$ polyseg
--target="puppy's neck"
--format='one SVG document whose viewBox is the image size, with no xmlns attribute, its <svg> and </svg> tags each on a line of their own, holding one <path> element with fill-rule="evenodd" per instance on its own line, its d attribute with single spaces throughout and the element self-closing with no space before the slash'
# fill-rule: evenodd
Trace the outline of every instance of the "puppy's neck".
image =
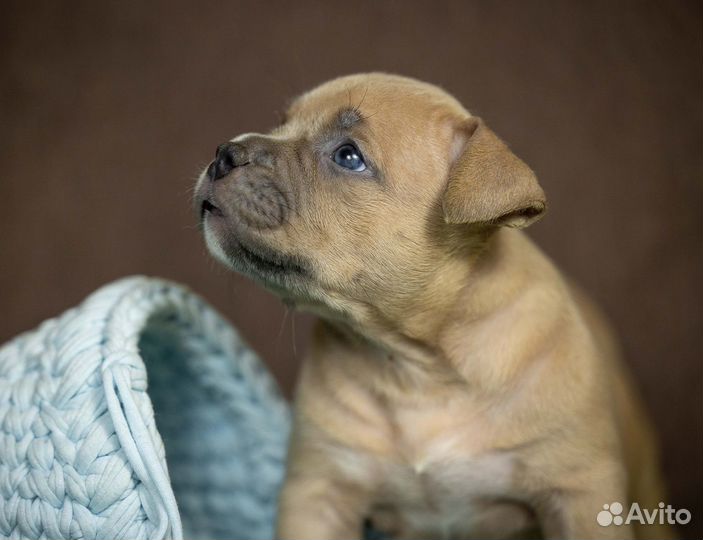
<svg viewBox="0 0 703 540">
<path fill-rule="evenodd" d="M 399 379 L 432 382 L 467 382 L 467 372 L 473 372 L 475 379 L 480 379 L 475 360 L 468 360 L 457 352 L 468 350 L 465 346 L 457 347 L 458 342 L 473 343 L 467 348 L 479 354 L 478 349 L 486 342 L 496 343 L 504 339 L 505 326 L 497 319 L 519 311 L 518 306 L 529 300 L 524 293 L 542 282 L 552 271 L 550 264 L 522 232 L 501 229 L 487 239 L 481 248 L 468 253 L 458 253 L 441 262 L 420 290 L 411 298 L 368 305 L 356 311 L 353 319 L 325 317 L 331 325 L 335 326 L 340 337 L 359 347 L 366 347 L 367 354 L 373 358 L 395 359 L 395 377 Z M 389 371 L 388 362 L 377 362 L 378 369 Z M 486 358 L 477 362 L 500 362 L 500 359 Z"/>
</svg>

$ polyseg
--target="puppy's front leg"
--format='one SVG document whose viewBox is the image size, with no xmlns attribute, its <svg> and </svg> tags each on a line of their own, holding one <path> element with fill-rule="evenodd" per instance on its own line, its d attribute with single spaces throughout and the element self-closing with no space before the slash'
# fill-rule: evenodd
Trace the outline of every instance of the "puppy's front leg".
<svg viewBox="0 0 703 540">
<path fill-rule="evenodd" d="M 368 499 L 365 493 L 357 487 L 329 477 L 302 473 L 290 475 L 283 487 L 279 500 L 279 510 L 276 537 L 280 540 L 348 540 L 361 538 L 363 520 L 368 507 Z"/>
<path fill-rule="evenodd" d="M 279 540 L 349 540 L 362 537 L 362 524 L 369 507 L 371 486 L 355 480 L 341 471 L 337 464 L 332 449 L 339 449 L 338 444 L 332 442 L 307 423 L 299 423 L 293 433 L 289 450 L 286 477 L 279 499 L 278 518 L 276 536 Z"/>
</svg>

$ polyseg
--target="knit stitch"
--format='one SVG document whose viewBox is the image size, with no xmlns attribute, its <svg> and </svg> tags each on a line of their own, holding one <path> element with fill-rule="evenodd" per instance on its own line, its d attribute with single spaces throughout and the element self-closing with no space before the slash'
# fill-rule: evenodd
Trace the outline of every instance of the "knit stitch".
<svg viewBox="0 0 703 540">
<path fill-rule="evenodd" d="M 0 538 L 57 539 L 271 538 L 276 496 L 282 480 L 290 419 L 288 407 L 256 355 L 244 344 L 234 329 L 201 299 L 183 287 L 160 279 L 133 276 L 102 288 L 77 307 L 0 347 Z"/>
</svg>

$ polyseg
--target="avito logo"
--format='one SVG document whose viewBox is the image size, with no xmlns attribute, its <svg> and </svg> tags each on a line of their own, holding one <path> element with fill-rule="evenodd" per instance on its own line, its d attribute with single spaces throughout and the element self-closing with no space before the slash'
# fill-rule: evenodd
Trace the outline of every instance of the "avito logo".
<svg viewBox="0 0 703 540">
<path fill-rule="evenodd" d="M 644 525 L 649 524 L 680 524 L 684 525 L 690 522 L 691 518 L 690 510 L 682 509 L 675 510 L 671 505 L 666 505 L 662 502 L 659 503 L 658 508 L 651 510 L 641 508 L 639 504 L 635 502 L 631 505 L 627 515 L 623 517 L 624 506 L 619 502 L 616 501 L 609 504 L 604 504 L 603 509 L 597 514 L 596 519 L 599 525 L 605 527 L 613 525 L 619 526 L 624 524 L 639 523 Z"/>
</svg>

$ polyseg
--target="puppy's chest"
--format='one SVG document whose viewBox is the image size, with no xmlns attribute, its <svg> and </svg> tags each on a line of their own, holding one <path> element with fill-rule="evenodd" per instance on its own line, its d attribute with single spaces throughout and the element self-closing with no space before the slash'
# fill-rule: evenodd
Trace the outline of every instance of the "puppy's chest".
<svg viewBox="0 0 703 540">
<path fill-rule="evenodd" d="M 516 460 L 512 455 L 491 449 L 478 427 L 448 418 L 423 418 L 417 416 L 408 420 L 397 433 L 395 459 L 379 464 L 384 480 L 384 488 L 398 500 L 407 499 L 408 503 L 419 502 L 442 505 L 459 498 L 466 505 L 467 498 L 479 498 L 500 496 L 510 492 L 516 474 Z"/>
<path fill-rule="evenodd" d="M 378 413 L 378 421 L 360 428 L 356 442 L 362 441 L 364 432 L 369 429 L 385 440 L 367 448 L 362 444 L 355 450 L 345 450 L 337 452 L 338 464 L 353 478 L 362 478 L 365 482 L 376 484 L 382 497 L 413 505 L 447 506 L 452 500 L 465 505 L 468 498 L 494 497 L 510 493 L 516 474 L 517 462 L 513 454 L 493 449 L 493 431 L 490 420 L 471 413 L 471 405 L 460 401 L 449 404 L 425 403 L 410 407 L 395 406 Z"/>
<path fill-rule="evenodd" d="M 396 417 L 397 425 L 393 457 L 389 459 L 377 459 L 374 467 L 382 480 L 376 503 L 391 506 L 405 525 L 415 530 L 472 530 L 486 510 L 487 501 L 513 496 L 518 465 L 513 454 L 491 449 L 486 438 L 490 434 L 481 430 L 481 422 L 458 414 L 451 410 L 437 411 L 429 410 L 415 413 L 401 413 Z"/>
</svg>

